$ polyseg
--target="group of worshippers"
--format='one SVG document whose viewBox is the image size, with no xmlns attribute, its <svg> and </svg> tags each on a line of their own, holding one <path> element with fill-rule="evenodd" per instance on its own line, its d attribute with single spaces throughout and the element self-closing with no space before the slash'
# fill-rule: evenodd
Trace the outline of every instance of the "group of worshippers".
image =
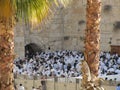
<svg viewBox="0 0 120 90">
<path fill-rule="evenodd" d="M 120 58 L 118 54 L 113 54 L 111 55 L 110 53 L 106 52 L 101 52 L 100 59 L 100 70 L 101 74 L 107 75 L 111 75 L 120 74 Z"/>
<path fill-rule="evenodd" d="M 80 69 L 81 69 L 80 63 L 81 65 L 81 60 L 84 60 L 84 54 L 81 52 L 77 51 L 63 50 L 64 51 L 61 50 L 57 51 L 48 51 L 39 53 L 37 52 L 35 56 L 34 54 L 32 58 L 27 56 L 24 59 L 18 58 L 14 61 L 14 70 L 13 70 L 15 74 L 17 74 L 28 75 L 29 77 L 34 76 L 40 76 L 55 77 L 53 76 L 62 77 L 77 77 L 81 75 Z M 112 55 L 108 52 L 101 52 L 100 55 L 100 67 L 99 65 L 100 70 L 100 74 L 109 75 L 111 75 L 120 74 L 120 58 L 117 53 Z"/>
</svg>

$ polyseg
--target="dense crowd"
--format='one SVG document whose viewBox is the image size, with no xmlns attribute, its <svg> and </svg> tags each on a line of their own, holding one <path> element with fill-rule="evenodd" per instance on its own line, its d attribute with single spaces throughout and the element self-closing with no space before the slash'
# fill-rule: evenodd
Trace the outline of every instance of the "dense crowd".
<svg viewBox="0 0 120 90">
<path fill-rule="evenodd" d="M 14 73 L 31 76 L 37 75 L 38 76 L 44 75 L 48 77 L 56 76 L 59 77 L 76 77 L 81 75 L 80 68 L 81 68 L 80 66 L 81 60 L 84 60 L 84 56 L 82 52 L 66 50 L 62 51 L 58 51 L 50 52 L 51 51 L 46 52 L 36 53 L 36 55 L 33 55 L 32 58 L 28 56 L 25 56 L 27 57 L 23 59 L 19 58 L 14 61 L 14 65 L 15 65 L 14 69 Z M 112 55 L 108 52 L 101 52 L 100 57 L 100 74 L 109 75 L 120 74 L 120 58 L 117 53 Z"/>
<path fill-rule="evenodd" d="M 120 58 L 118 54 L 113 54 L 111 55 L 110 53 L 106 52 L 102 52 L 100 56 L 100 68 L 101 74 L 110 75 L 120 74 Z"/>
</svg>

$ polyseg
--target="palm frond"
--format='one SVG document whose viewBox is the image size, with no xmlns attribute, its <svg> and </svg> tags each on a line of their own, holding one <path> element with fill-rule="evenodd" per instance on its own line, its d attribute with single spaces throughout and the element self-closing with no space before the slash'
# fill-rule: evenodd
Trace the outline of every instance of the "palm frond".
<svg viewBox="0 0 120 90">
<path fill-rule="evenodd" d="M 70 0 L 14 0 L 15 2 L 13 3 L 17 3 L 15 5 L 17 17 L 19 20 L 23 20 L 24 18 L 25 22 L 31 22 L 33 26 L 34 23 L 34 25 L 39 24 L 46 21 L 48 18 L 49 17 L 52 15 L 56 7 L 60 6 L 61 5 L 66 6 Z"/>
</svg>

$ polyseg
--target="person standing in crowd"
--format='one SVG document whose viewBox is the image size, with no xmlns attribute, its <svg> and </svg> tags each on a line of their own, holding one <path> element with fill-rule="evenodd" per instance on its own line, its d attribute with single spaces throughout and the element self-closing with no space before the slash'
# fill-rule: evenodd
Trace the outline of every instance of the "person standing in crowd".
<svg viewBox="0 0 120 90">
<path fill-rule="evenodd" d="M 120 83 L 119 83 L 116 88 L 116 90 L 120 90 Z"/>
<path fill-rule="evenodd" d="M 20 84 L 18 88 L 18 90 L 25 90 L 24 86 L 21 84 Z"/>
<path fill-rule="evenodd" d="M 32 87 L 32 90 L 38 90 L 34 87 Z"/>
<path fill-rule="evenodd" d="M 44 75 L 41 79 L 42 90 L 46 90 L 46 80 L 44 79 L 46 79 Z"/>
</svg>

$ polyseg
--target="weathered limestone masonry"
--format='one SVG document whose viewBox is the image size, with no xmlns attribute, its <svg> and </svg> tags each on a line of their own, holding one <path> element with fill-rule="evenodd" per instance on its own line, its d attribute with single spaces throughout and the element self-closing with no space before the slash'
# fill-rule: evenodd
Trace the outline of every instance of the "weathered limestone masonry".
<svg viewBox="0 0 120 90">
<path fill-rule="evenodd" d="M 24 29 L 22 24 L 18 23 L 16 26 L 15 31 L 14 29 L 15 35 L 15 51 L 16 57 L 24 57 L 25 48 L 23 47 L 25 46 L 24 39 L 25 41 L 24 36 L 25 36 L 24 33 Z"/>
<path fill-rule="evenodd" d="M 53 50 L 67 49 L 72 50 L 84 50 L 84 33 L 86 25 L 85 22 L 86 24 L 85 16 L 86 18 L 86 0 L 74 0 L 72 4 L 69 7 L 65 8 L 59 8 L 55 14 L 55 16 L 50 20 L 48 24 L 44 26 L 45 27 L 38 31 L 32 31 L 27 27 L 28 28 L 24 28 L 21 26 L 20 26 L 15 29 L 20 31 L 14 31 L 16 32 L 15 45 L 16 45 L 15 50 L 18 55 L 23 56 L 24 56 L 24 46 L 30 43 L 34 43 L 40 45 L 40 47 L 46 50 L 48 50 L 48 47 L 50 47 L 52 51 Z M 102 18 L 100 27 L 101 33 L 101 50 L 108 51 L 110 51 L 110 45 L 120 45 L 120 4 L 120 0 L 102 0 Z M 23 30 L 28 29 L 25 31 Z"/>
</svg>

